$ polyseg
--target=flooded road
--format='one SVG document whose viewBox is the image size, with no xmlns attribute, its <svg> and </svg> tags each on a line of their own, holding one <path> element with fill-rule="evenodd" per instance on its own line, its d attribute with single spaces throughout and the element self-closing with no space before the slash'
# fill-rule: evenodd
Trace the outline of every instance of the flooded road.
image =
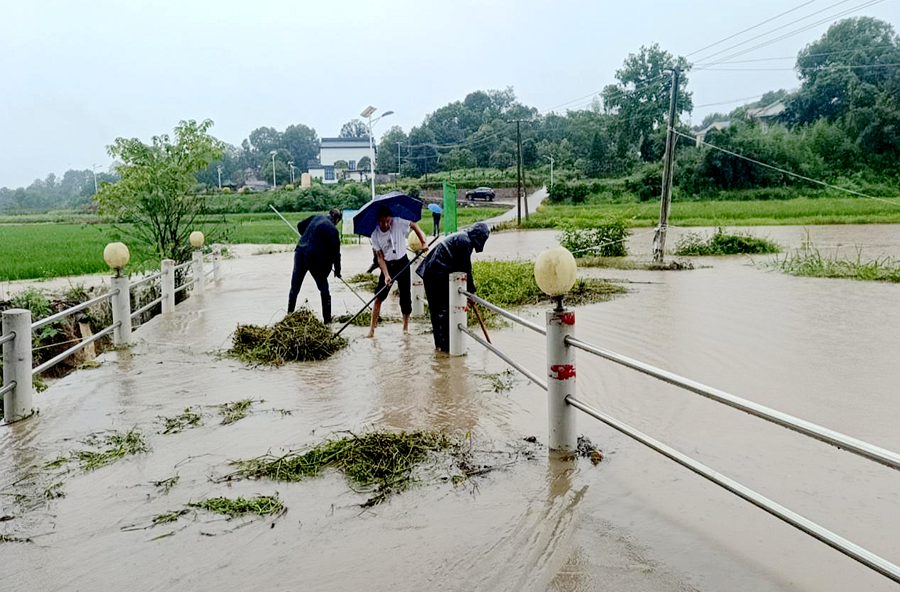
<svg viewBox="0 0 900 592">
<path fill-rule="evenodd" d="M 408 338 L 395 323 L 379 328 L 374 341 L 363 338 L 364 328 L 349 327 L 351 346 L 326 361 L 257 369 L 217 356 L 237 323 L 268 324 L 284 315 L 293 253 L 228 260 L 223 285 L 182 303 L 170 318 L 158 317 L 139 330 L 131 352 L 110 352 L 100 368 L 73 373 L 36 398 L 40 417 L 0 429 L 0 492 L 7 492 L 33 468 L 73 449 L 91 432 L 140 427 L 153 451 L 86 474 L 75 471 L 62 477 L 64 495 L 25 512 L 9 495 L 0 498 L 0 533 L 33 539 L 32 543 L 0 543 L 1 590 L 139 589 L 144 590 L 573 590 L 888 591 L 896 585 L 584 415 L 577 424 L 607 455 L 602 464 L 551 462 L 544 452 L 461 486 L 431 480 L 365 512 L 358 506 L 367 496 L 352 492 L 342 476 L 332 473 L 300 483 L 212 481 L 231 471 L 227 461 L 313 445 L 343 429 L 443 429 L 466 435 L 486 451 L 519 446 L 526 435 L 546 443 L 546 393 L 518 378 L 510 391 L 496 392 L 482 374 L 502 372 L 505 364 L 473 343 L 466 358 L 434 357 L 428 324 L 415 323 Z M 629 281 L 629 293 L 608 303 L 577 308 L 576 334 L 583 339 L 895 451 L 900 450 L 899 285 L 790 277 L 751 265 L 747 258 L 703 259 L 712 267 L 686 272 L 586 270 L 582 273 Z M 578 352 L 578 396 L 603 410 L 895 563 L 900 562 L 900 473 Z M 208 496 L 271 495 L 278 491 L 289 511 L 279 519 L 225 521 L 206 514 L 145 530 L 122 530 L 147 524 L 153 516 Z M 862 244 L 888 256 L 900 253 L 898 226 L 811 227 L 817 244 Z M 556 245 L 554 232 L 537 231 L 493 236 L 480 257 L 534 259 L 543 248 Z M 493 342 L 540 375 L 544 364 L 544 338 L 516 326 L 491 332 Z M 176 415 L 187 407 L 205 406 L 205 426 L 164 436 L 156 418 Z M 245 398 L 263 399 L 247 418 L 223 427 L 209 406 Z M 372 258 L 367 246 L 344 246 L 346 275 L 366 269 Z M 806 235 L 796 226 L 753 231 L 795 247 Z M 332 283 L 335 314 L 355 310 L 359 302 L 345 287 Z M 150 483 L 177 475 L 180 481 L 164 496 Z M 307 280 L 300 297 L 319 310 L 314 284 Z M 649 253 L 651 236 L 632 238 L 631 252 Z M 523 314 L 542 324 L 543 308 L 536 306 Z M 388 298 L 386 314 L 398 313 L 396 298 Z"/>
</svg>

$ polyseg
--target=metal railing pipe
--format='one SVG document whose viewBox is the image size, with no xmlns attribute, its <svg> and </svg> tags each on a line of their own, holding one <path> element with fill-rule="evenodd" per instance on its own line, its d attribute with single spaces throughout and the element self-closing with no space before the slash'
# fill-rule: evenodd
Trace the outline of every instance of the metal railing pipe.
<svg viewBox="0 0 900 592">
<path fill-rule="evenodd" d="M 133 319 L 146 312 L 150 310 L 154 307 L 162 303 L 163 299 L 161 296 L 146 305 L 131 314 L 131 318 Z"/>
<path fill-rule="evenodd" d="M 890 467 L 900 470 L 900 454 L 885 449 L 793 416 L 669 372 L 568 336 L 565 341 L 572 346 L 647 375 L 768 421 Z"/>
<path fill-rule="evenodd" d="M 66 358 L 72 355 L 84 347 L 115 331 L 119 326 L 119 322 L 114 324 L 86 339 L 82 341 L 51 359 L 46 361 L 35 368 L 31 372 L 32 376 L 39 374 L 47 370 Z"/>
<path fill-rule="evenodd" d="M 900 567 L 842 537 L 706 466 L 699 462 L 571 396 L 565 398 L 569 404 L 618 431 L 650 448 L 686 468 L 822 542 L 836 550 L 896 582 L 900 584 Z"/>
<path fill-rule="evenodd" d="M 7 393 L 11 392 L 15 389 L 16 385 L 16 381 L 11 381 L 6 384 L 0 388 L 0 397 L 3 397 Z"/>
<path fill-rule="evenodd" d="M 492 352 L 531 381 L 546 391 L 548 388 L 546 382 L 542 381 L 538 376 L 510 358 L 510 357 L 493 345 L 487 342 L 476 334 L 470 331 L 464 325 L 459 325 L 458 329 Z"/>
<path fill-rule="evenodd" d="M 194 264 L 193 263 L 192 259 L 191 261 L 187 261 L 181 264 L 175 265 L 173 270 L 177 271 L 185 268 Z"/>
<path fill-rule="evenodd" d="M 193 278 L 189 280 L 188 280 L 180 286 L 179 287 L 174 289 L 173 294 L 176 294 L 188 288 L 194 283 L 194 279 Z"/>
<path fill-rule="evenodd" d="M 524 326 L 542 335 L 546 335 L 546 329 L 532 322 L 522 318 L 473 294 L 461 289 L 461 293 L 481 305 L 514 322 Z"/>
<path fill-rule="evenodd" d="M 131 289 L 143 284 L 150 282 L 159 278 L 163 275 L 162 271 L 155 273 L 146 277 L 140 279 L 130 284 Z"/>
<path fill-rule="evenodd" d="M 39 320 L 32 323 L 31 329 L 35 330 L 62 319 L 112 297 L 119 291 L 114 289 L 82 303 Z"/>
<path fill-rule="evenodd" d="M 4 344 L 4 343 L 12 341 L 15 337 L 15 333 L 14 332 L 2 336 L 1 338 L 0 336 L 0 345 Z"/>
</svg>

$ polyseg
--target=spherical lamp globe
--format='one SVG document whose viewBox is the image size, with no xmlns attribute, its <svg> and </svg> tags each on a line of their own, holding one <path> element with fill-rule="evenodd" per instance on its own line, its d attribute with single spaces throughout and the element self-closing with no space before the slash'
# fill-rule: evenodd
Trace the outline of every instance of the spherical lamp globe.
<svg viewBox="0 0 900 592">
<path fill-rule="evenodd" d="M 193 231 L 189 237 L 189 241 L 191 245 L 194 249 L 200 249 L 204 245 L 205 239 L 204 234 L 200 231 Z"/>
<path fill-rule="evenodd" d="M 550 296 L 559 296 L 568 292 L 576 282 L 577 265 L 574 257 L 568 249 L 561 246 L 543 251 L 537 258 L 534 269 L 534 274 L 537 285 L 545 293 Z"/>
<path fill-rule="evenodd" d="M 119 271 L 128 263 L 130 256 L 127 246 L 121 242 L 108 243 L 104 250 L 103 256 L 105 261 L 109 266 L 111 268 Z"/>
</svg>

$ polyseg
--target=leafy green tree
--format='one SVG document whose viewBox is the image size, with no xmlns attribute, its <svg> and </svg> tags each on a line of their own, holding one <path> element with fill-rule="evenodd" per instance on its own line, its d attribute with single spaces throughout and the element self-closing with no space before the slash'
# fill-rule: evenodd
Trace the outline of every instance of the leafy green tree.
<svg viewBox="0 0 900 592">
<path fill-rule="evenodd" d="M 399 126 L 393 126 L 383 135 L 376 151 L 376 172 L 384 174 L 393 172 L 397 172 L 398 168 L 397 164 L 398 142 L 404 145 L 408 144 L 407 136 Z"/>
<path fill-rule="evenodd" d="M 130 224 L 122 230 L 146 245 L 159 257 L 183 261 L 189 258 L 191 248 L 188 242 L 189 233 L 199 228 L 206 204 L 204 195 L 190 195 L 195 183 L 195 173 L 205 168 L 221 156 L 223 144 L 207 132 L 214 123 L 208 119 L 198 123 L 193 120 L 181 121 L 174 130 L 174 140 L 168 135 L 154 136 L 148 145 L 135 138 L 117 138 L 108 149 L 109 155 L 117 162 L 116 169 L 122 180 L 103 187 L 95 198 L 104 214 L 114 216 L 120 222 Z"/>
<path fill-rule="evenodd" d="M 344 138 L 368 138 L 368 128 L 365 123 L 358 119 L 352 119 L 343 125 L 338 136 Z"/>
<path fill-rule="evenodd" d="M 443 160 L 443 165 L 445 169 L 450 170 L 472 168 L 476 166 L 476 160 L 472 151 L 466 148 L 453 148 L 446 156 Z"/>
<path fill-rule="evenodd" d="M 358 161 L 357 166 L 358 170 L 368 171 L 370 168 L 370 159 L 368 156 L 364 156 Z M 377 161 L 377 156 L 376 159 Z"/>
<path fill-rule="evenodd" d="M 318 158 L 319 147 L 317 134 L 315 129 L 302 124 L 289 125 L 282 134 L 282 143 L 280 147 L 287 150 L 290 154 L 290 158 L 294 161 L 295 167 L 299 168 L 300 172 L 304 172 L 308 170 L 308 161 Z"/>
<path fill-rule="evenodd" d="M 693 110 L 692 95 L 686 90 L 688 82 L 686 74 L 691 66 L 684 57 L 676 57 L 660 48 L 657 43 L 648 47 L 642 46 L 637 54 L 630 54 L 616 73 L 619 84 L 607 86 L 602 92 L 603 105 L 607 112 L 616 115 L 614 126 L 619 140 L 633 146 L 637 146 L 648 138 L 653 129 L 666 126 L 669 107 L 672 76 L 668 71 L 676 68 L 681 71 L 677 96 L 676 115 Z"/>
</svg>

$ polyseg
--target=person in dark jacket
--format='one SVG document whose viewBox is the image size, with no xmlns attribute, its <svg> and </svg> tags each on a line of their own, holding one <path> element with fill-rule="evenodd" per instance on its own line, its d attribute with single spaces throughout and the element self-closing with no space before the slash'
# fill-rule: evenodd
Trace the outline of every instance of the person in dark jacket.
<svg viewBox="0 0 900 592">
<path fill-rule="evenodd" d="M 449 274 L 453 272 L 463 272 L 467 274 L 467 289 L 471 294 L 476 291 L 471 269 L 471 251 L 482 252 L 489 235 L 489 229 L 486 224 L 479 222 L 469 229 L 451 234 L 426 257 L 417 269 L 417 273 L 423 280 L 431 318 L 435 348 L 444 351 L 449 351 Z"/>
<path fill-rule="evenodd" d="M 320 292 L 322 308 L 323 320 L 326 324 L 331 322 L 331 299 L 327 278 L 332 269 L 336 278 L 341 278 L 340 242 L 340 234 L 336 226 L 341 217 L 341 212 L 333 208 L 327 217 L 323 215 L 314 215 L 298 223 L 297 227 L 301 237 L 295 250 L 295 258 L 288 303 L 288 313 L 294 312 L 298 295 L 307 271 L 311 274 Z"/>
</svg>

